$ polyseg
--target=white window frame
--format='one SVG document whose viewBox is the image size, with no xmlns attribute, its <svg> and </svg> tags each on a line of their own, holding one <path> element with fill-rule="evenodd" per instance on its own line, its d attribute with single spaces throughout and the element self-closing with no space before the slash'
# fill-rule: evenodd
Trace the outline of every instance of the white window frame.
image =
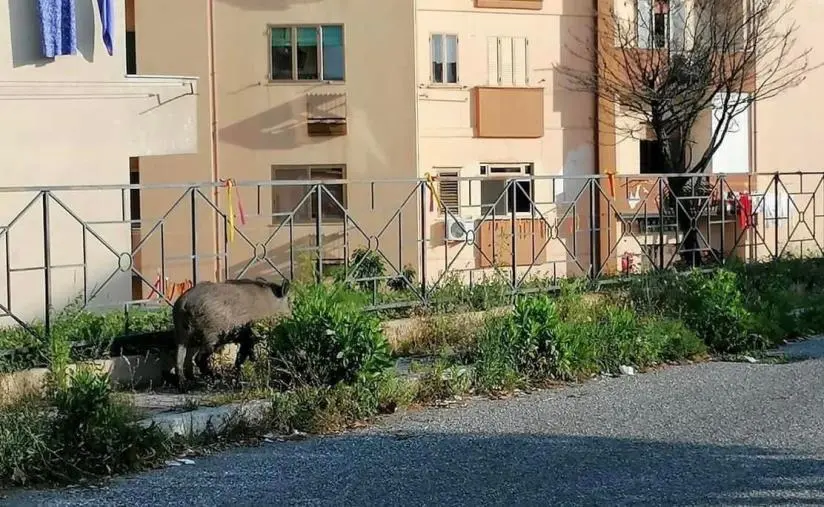
<svg viewBox="0 0 824 507">
<path fill-rule="evenodd" d="M 429 50 L 428 54 L 429 68 L 429 82 L 431 86 L 444 87 L 453 87 L 460 86 L 460 39 L 458 33 L 448 32 L 431 32 L 429 35 Z M 433 36 L 440 36 L 442 39 L 441 56 L 443 64 L 443 68 L 442 75 L 443 81 L 439 82 L 435 80 L 433 69 L 434 63 L 432 56 L 433 48 Z M 455 83 L 447 82 L 447 45 L 446 41 L 448 37 L 454 37 L 456 45 L 455 56 L 456 60 Z"/>
<path fill-rule="evenodd" d="M 685 5 L 688 0 L 667 0 L 668 6 L 668 10 L 666 16 L 666 29 L 664 45 L 659 47 L 655 43 L 655 6 L 658 0 L 634 0 L 634 6 L 636 41 L 637 47 L 641 49 L 658 50 L 665 49 L 682 50 L 686 48 L 688 41 L 684 40 L 680 41 L 681 47 L 674 47 L 673 42 L 673 32 L 676 21 L 673 13 L 679 13 L 679 9 L 683 16 L 688 12 Z M 641 2 L 648 3 L 649 7 L 647 33 L 648 39 L 643 41 L 641 31 Z M 685 27 L 690 21 L 684 18 Z M 679 1 L 681 5 L 673 5 Z M 687 34 L 685 30 L 684 36 L 685 38 Z"/>
<path fill-rule="evenodd" d="M 482 179 L 480 181 L 482 195 L 482 187 L 485 180 L 516 180 L 531 179 L 529 200 L 532 208 L 536 208 L 535 199 L 535 180 L 530 178 L 534 173 L 534 163 L 522 162 L 524 163 L 480 163 Z M 515 211 L 515 217 L 529 217 L 533 216 L 531 211 Z M 495 219 L 512 216 L 512 212 L 508 211 L 504 214 L 495 214 Z M 510 196 L 508 190 L 505 196 L 504 206 L 508 208 L 508 203 Z M 481 211 L 484 215 L 490 209 L 484 210 L 483 206 L 488 206 L 491 204 L 481 202 Z M 504 169 L 512 171 L 494 171 L 494 169 Z M 492 214 L 487 215 L 487 219 L 492 219 Z"/>
<path fill-rule="evenodd" d="M 273 84 L 282 83 L 316 83 L 320 82 L 327 83 L 346 83 L 346 62 L 347 58 L 346 43 L 346 29 L 343 23 L 333 23 L 305 24 L 271 24 L 267 26 L 268 42 L 268 81 Z M 300 28 L 315 28 L 317 32 L 318 56 L 318 75 L 319 79 L 298 79 L 297 38 L 297 30 Z M 323 75 L 324 71 L 323 26 L 340 27 L 341 31 L 344 60 L 343 79 L 328 79 Z M 272 64 L 272 31 L 275 29 L 285 29 L 291 29 L 292 75 L 292 79 L 273 79 L 272 76 L 273 69 Z"/>
</svg>

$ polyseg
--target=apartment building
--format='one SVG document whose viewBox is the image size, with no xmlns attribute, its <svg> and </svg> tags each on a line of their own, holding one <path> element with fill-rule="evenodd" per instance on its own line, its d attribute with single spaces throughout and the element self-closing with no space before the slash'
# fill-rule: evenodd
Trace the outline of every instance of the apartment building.
<svg viewBox="0 0 824 507">
<path fill-rule="evenodd" d="M 408 0 L 388 2 L 361 0 L 264 1 L 260 0 L 142 0 L 135 6 L 136 56 L 140 71 L 193 75 L 200 77 L 198 136 L 198 154 L 140 160 L 140 180 L 147 183 L 236 180 L 261 182 L 238 191 L 248 213 L 243 238 L 228 242 L 220 223 L 199 219 L 195 235 L 166 243 L 164 269 L 173 282 L 190 275 L 192 254 L 201 254 L 197 279 L 273 273 L 273 266 L 285 273 L 300 254 L 321 255 L 324 262 L 339 262 L 359 244 L 379 248 L 396 270 L 408 264 L 434 280 L 446 269 L 472 270 L 513 264 L 512 230 L 517 270 L 523 274 L 533 266 L 561 275 L 584 271 L 593 229 L 601 236 L 599 254 L 617 268 L 616 257 L 633 245 L 615 245 L 621 224 L 615 214 L 633 211 L 627 190 L 619 211 L 587 201 L 574 177 L 596 174 L 643 174 L 651 167 L 648 140 L 621 138 L 603 125 L 622 121 L 620 111 L 591 94 L 571 91 L 552 66 L 588 64 L 581 56 L 595 52 L 586 45 L 612 8 L 635 20 L 638 12 L 649 12 L 651 26 L 660 21 L 660 0 Z M 817 166 L 812 127 L 788 128 L 794 114 L 818 105 L 814 98 L 818 73 L 802 85 L 745 113 L 714 159 L 712 171 L 743 174 Z M 143 194 L 141 214 L 156 216 L 171 209 L 165 224 L 188 231 L 191 213 L 187 209 L 171 210 L 179 192 Z M 823 20 L 822 8 L 813 0 L 799 0 L 793 18 L 803 20 L 799 45 L 815 46 L 814 20 Z M 151 277 L 160 265 L 158 238 L 150 238 L 142 255 L 142 269 Z M 291 182 L 347 180 L 328 185 L 323 199 L 307 198 L 308 186 Z M 431 176 L 439 198 L 419 197 L 416 180 Z M 553 225 L 556 241 L 541 249 L 548 232 L 535 217 L 536 210 Z M 208 195 L 222 210 L 227 203 L 222 188 Z M 471 240 L 453 230 L 456 220 L 474 231 Z M 505 183 L 519 175 L 539 178 L 533 182 Z M 572 200 L 578 204 L 570 214 L 559 206 Z M 195 205 L 208 217 L 208 203 Z M 289 182 L 291 187 L 272 186 L 269 182 Z M 227 256 L 214 256 L 225 247 Z"/>
<path fill-rule="evenodd" d="M 199 279 L 217 277 L 227 267 L 231 275 L 242 271 L 250 257 L 266 257 L 283 270 L 290 260 L 289 242 L 311 254 L 320 243 L 325 263 L 339 261 L 358 245 L 378 246 L 396 270 L 408 265 L 421 270 L 421 248 L 425 248 L 432 278 L 445 269 L 485 268 L 506 252 L 478 251 L 444 234 L 452 216 L 430 198 L 422 206 L 416 180 L 431 175 L 443 202 L 458 219 L 475 226 L 485 214 L 489 225 L 479 225 L 479 240 L 491 245 L 503 224 L 501 217 L 516 214 L 529 225 L 529 199 L 553 201 L 563 185 L 547 182 L 496 202 L 507 178 L 516 175 L 586 175 L 595 172 L 593 98 L 560 89 L 550 67 L 566 55 L 564 33 L 593 30 L 593 6 L 581 1 L 501 0 L 425 0 L 393 2 L 322 0 L 308 2 L 232 0 L 140 1 L 136 6 L 137 63 L 145 72 L 191 74 L 201 77 L 199 154 L 140 161 L 141 182 L 154 183 L 181 181 L 349 180 L 346 186 L 327 185 L 334 199 L 324 197 L 320 240 L 316 230 L 317 203 L 304 202 L 290 226 L 275 230 L 284 217 L 272 216 L 293 211 L 305 195 L 307 187 L 239 189 L 249 215 L 243 230 L 252 243 L 237 239 L 228 246 L 228 266 L 214 260 L 200 263 Z M 205 256 L 221 248 L 225 237 L 213 223 L 198 223 L 197 247 Z M 177 272 L 168 258 L 190 254 L 189 239 L 167 246 L 165 267 L 173 279 L 190 271 L 188 259 L 181 260 Z M 174 202 L 175 193 L 142 195 L 142 215 L 157 214 Z M 153 276 L 160 261 L 147 252 L 159 250 L 156 245 L 142 252 L 143 268 Z M 267 263 L 256 263 L 245 275 L 272 273 Z M 342 223 L 343 214 L 335 201 L 349 210 L 349 221 Z M 182 228 L 189 213 L 182 209 L 179 223 Z M 211 197 L 226 204 L 221 190 Z M 451 177 L 475 178 L 455 184 Z"/>
<path fill-rule="evenodd" d="M 815 28 L 824 20 L 824 4 L 809 0 L 800 0 L 789 3 L 776 2 L 773 12 L 777 19 L 770 45 L 795 25 L 787 41 L 796 45 L 782 62 L 775 61 L 773 52 L 756 66 L 753 73 L 743 82 L 739 93 L 768 95 L 760 88 L 778 63 L 786 73 L 792 59 L 809 49 L 809 71 L 802 83 L 744 107 L 730 123 L 707 168 L 709 173 L 726 175 L 726 189 L 750 195 L 757 206 L 756 220 L 762 230 L 742 230 L 735 216 L 713 216 L 713 226 L 703 222 L 698 226 L 707 245 L 744 258 L 762 258 L 792 249 L 821 251 L 819 243 L 824 230 L 810 201 L 820 201 L 820 176 L 808 174 L 822 171 L 816 139 L 820 136 L 820 128 L 809 120 L 818 117 L 822 107 L 817 91 L 824 82 L 824 74 L 817 68 L 822 60 L 821 43 Z M 689 34 L 701 33 L 700 0 L 598 0 L 599 13 L 609 13 L 611 9 L 636 30 L 638 51 L 649 53 L 690 48 Z M 628 119 L 619 106 L 603 99 L 599 105 L 600 124 L 598 146 L 599 174 L 637 175 L 659 172 L 657 141 L 653 134 L 627 135 L 621 128 Z M 649 193 L 655 193 L 655 181 L 640 178 L 626 182 L 616 195 L 615 211 L 626 219 L 635 216 L 633 229 L 624 222 L 607 220 L 603 228 L 612 239 L 602 238 L 602 254 L 613 244 L 613 258 L 628 252 L 639 253 L 645 242 L 638 226 L 639 204 Z M 692 132 L 692 153 L 703 155 L 723 116 L 724 93 L 718 93 L 705 113 L 700 116 Z M 753 0 L 729 0 L 730 15 L 746 19 L 756 6 L 763 8 L 766 4 Z M 669 259 L 675 251 L 676 233 L 672 231 L 663 238 L 670 246 L 664 257 Z M 801 173 L 797 176 L 784 175 L 777 184 L 772 173 Z M 623 232 L 627 235 L 615 246 L 615 241 Z M 661 243 L 661 238 L 649 238 L 649 243 Z M 656 214 L 658 205 L 653 204 L 648 211 Z M 608 259 L 612 266 L 620 265 L 615 259 Z"/>
<path fill-rule="evenodd" d="M 101 3 L 111 11 L 101 13 L 97 2 L 62 2 L 11 0 L 0 5 L 0 103 L 4 120 L 0 130 L 0 181 L 0 315 L 3 324 L 11 322 L 9 312 L 23 320 L 44 316 L 47 305 L 59 308 L 75 297 L 85 297 L 89 305 L 128 300 L 131 293 L 131 232 L 123 210 L 130 206 L 128 193 L 113 189 L 81 187 L 89 185 L 125 185 L 130 183 L 130 158 L 197 152 L 197 77 L 148 76 L 138 73 L 127 53 L 132 23 L 130 3 L 123 0 Z M 42 193 L 38 190 L 58 186 L 78 187 Z"/>
</svg>

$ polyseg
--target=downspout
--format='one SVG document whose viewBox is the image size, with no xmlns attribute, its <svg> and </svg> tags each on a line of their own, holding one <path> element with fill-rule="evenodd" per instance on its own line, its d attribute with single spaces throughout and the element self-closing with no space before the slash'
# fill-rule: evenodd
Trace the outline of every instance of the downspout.
<svg viewBox="0 0 824 507">
<path fill-rule="evenodd" d="M 211 179 L 213 184 L 219 181 L 218 158 L 218 138 L 217 134 L 216 93 L 215 55 L 214 18 L 214 0 L 207 0 L 207 18 L 208 62 L 209 92 L 210 152 Z M 218 213 L 214 213 L 214 229 L 213 230 L 214 252 L 218 253 L 220 249 L 219 239 L 220 221 Z M 220 257 L 216 255 L 214 263 L 216 281 L 221 279 L 220 272 Z M 219 187 L 215 186 L 213 190 L 213 200 L 219 207 Z"/>
<path fill-rule="evenodd" d="M 602 166 L 603 155 L 601 151 L 604 145 L 602 141 L 603 133 L 601 127 L 601 114 L 602 100 L 600 96 L 600 66 L 602 58 L 600 54 L 601 46 L 600 36 L 602 27 L 601 14 L 601 4 L 604 0 L 593 0 L 593 5 L 595 16 L 593 25 L 594 55 L 593 65 L 596 78 L 596 92 L 594 98 L 595 103 L 594 120 L 595 155 L 594 160 L 596 171 L 594 176 L 600 176 L 605 172 Z M 602 204 L 600 197 L 595 204 L 596 222 L 598 228 L 597 241 L 590 231 L 590 254 L 592 260 L 597 259 L 600 265 L 604 260 L 601 256 L 601 245 L 604 241 L 604 236 L 607 232 L 604 228 L 605 222 L 604 217 L 601 212 Z M 591 191 L 590 200 L 595 197 Z"/>
</svg>

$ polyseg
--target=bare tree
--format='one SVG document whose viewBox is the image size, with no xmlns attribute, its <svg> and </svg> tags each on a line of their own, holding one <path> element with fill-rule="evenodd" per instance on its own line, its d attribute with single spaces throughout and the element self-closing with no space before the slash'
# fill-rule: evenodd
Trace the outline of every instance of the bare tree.
<svg viewBox="0 0 824 507">
<path fill-rule="evenodd" d="M 584 65 L 555 67 L 572 90 L 593 93 L 609 104 L 624 121 L 617 122 L 608 114 L 606 120 L 615 123 L 598 127 L 616 129 L 617 135 L 637 139 L 654 137 L 661 162 L 660 173 L 697 174 L 706 171 L 735 118 L 755 102 L 770 98 L 801 83 L 812 68 L 809 62 L 810 49 L 797 49 L 797 25 L 790 17 L 796 0 L 617 0 L 628 5 L 628 12 L 613 8 L 609 13 L 601 13 L 594 40 L 578 41 L 577 47 L 588 48 L 584 55 L 571 50 L 576 58 L 586 60 Z M 693 251 L 698 248 L 697 231 L 690 229 L 691 217 L 683 208 L 676 221 L 685 234 L 681 249 Z M 692 182 L 707 180 L 693 177 L 669 177 L 670 192 L 676 196 L 695 195 L 696 189 Z M 708 113 L 716 116 L 709 139 L 697 144 L 694 129 Z M 693 265 L 701 261 L 698 255 L 683 259 Z"/>
</svg>

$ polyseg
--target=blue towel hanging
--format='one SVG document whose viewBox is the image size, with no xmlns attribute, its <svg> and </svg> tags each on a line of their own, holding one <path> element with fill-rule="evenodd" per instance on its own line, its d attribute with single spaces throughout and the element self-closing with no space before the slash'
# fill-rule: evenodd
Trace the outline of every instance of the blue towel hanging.
<svg viewBox="0 0 824 507">
<path fill-rule="evenodd" d="M 38 13 L 40 18 L 41 32 L 41 47 L 43 55 L 48 58 L 53 58 L 60 55 L 73 55 L 77 53 L 75 0 L 38 0 Z"/>
<path fill-rule="evenodd" d="M 103 40 L 109 55 L 113 55 L 114 37 L 114 11 L 113 0 L 98 0 L 98 5 L 101 19 Z"/>
</svg>

